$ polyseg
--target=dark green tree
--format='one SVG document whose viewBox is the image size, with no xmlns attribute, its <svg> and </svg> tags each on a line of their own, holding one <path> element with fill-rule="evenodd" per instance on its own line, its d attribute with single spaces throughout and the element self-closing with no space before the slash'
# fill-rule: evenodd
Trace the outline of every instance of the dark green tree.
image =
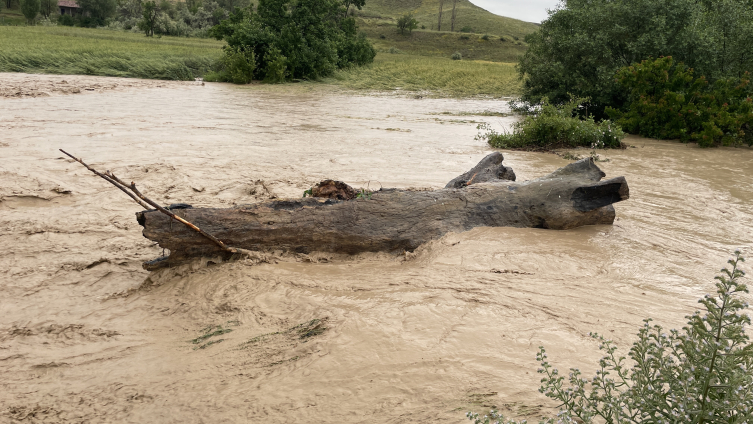
<svg viewBox="0 0 753 424">
<path fill-rule="evenodd" d="M 406 29 L 407 30 L 412 33 L 412 30 L 418 28 L 418 21 L 414 18 L 412 14 L 408 13 L 399 18 L 397 22 L 397 27 L 402 35 Z"/>
<path fill-rule="evenodd" d="M 358 34 L 355 19 L 343 17 L 345 6 L 341 0 L 260 0 L 256 10 L 238 10 L 211 31 L 214 36 L 227 42 L 226 55 L 237 55 L 241 53 L 255 60 L 254 78 L 277 82 L 289 79 L 315 79 L 330 75 L 339 68 L 370 63 L 375 55 L 374 49 L 364 36 Z"/>
<path fill-rule="evenodd" d="M 591 98 L 592 104 L 588 111 L 602 117 L 605 106 L 620 106 L 627 100 L 625 94 L 615 82 L 615 74 L 618 69 L 652 57 L 670 56 L 694 69 L 696 75 L 704 75 L 711 81 L 721 78 L 739 76 L 753 65 L 753 4 L 748 0 L 567 0 L 557 9 L 553 10 L 538 31 L 526 37 L 529 48 L 520 62 L 518 70 L 524 78 L 524 100 L 536 103 L 546 96 L 554 103 L 564 103 L 572 95 Z"/>
<path fill-rule="evenodd" d="M 33 24 L 40 10 L 40 0 L 21 0 L 21 10 L 23 14 L 26 18 L 29 24 Z"/>
<path fill-rule="evenodd" d="M 58 0 L 40 0 L 40 12 L 45 18 L 49 18 L 51 15 L 57 11 L 58 4 Z"/>
<path fill-rule="evenodd" d="M 90 26 L 104 25 L 107 19 L 111 18 L 115 13 L 117 5 L 117 0 L 76 0 L 82 12 L 88 17 L 87 22 Z"/>
<path fill-rule="evenodd" d="M 351 6 L 355 7 L 359 10 L 361 10 L 365 4 L 365 0 L 344 0 L 345 11 L 345 15 L 344 15 L 346 18 Z"/>
<path fill-rule="evenodd" d="M 142 4 L 142 19 L 138 25 L 140 30 L 144 31 L 147 37 L 151 37 L 154 35 L 154 31 L 156 24 L 158 15 L 160 11 L 159 6 L 153 1 L 147 1 Z"/>
</svg>

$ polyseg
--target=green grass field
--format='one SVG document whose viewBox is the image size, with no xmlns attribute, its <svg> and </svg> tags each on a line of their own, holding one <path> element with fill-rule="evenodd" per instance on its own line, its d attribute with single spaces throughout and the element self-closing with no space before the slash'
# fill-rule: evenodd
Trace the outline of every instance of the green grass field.
<svg viewBox="0 0 753 424">
<path fill-rule="evenodd" d="M 71 27 L 24 27 L 0 26 L 0 72 L 13 72 L 92 75 L 177 80 L 189 80 L 202 75 L 220 56 L 223 43 L 215 40 L 167 37 L 159 38 L 148 38 L 141 34 Z"/>
<path fill-rule="evenodd" d="M 522 85 L 517 74 L 514 63 L 471 61 L 454 61 L 448 58 L 427 57 L 397 54 L 379 53 L 372 65 L 339 72 L 324 82 L 355 90 L 382 91 L 396 90 L 412 92 L 422 92 L 430 96 L 443 97 L 461 97 L 482 96 L 505 97 L 519 95 Z"/>
<path fill-rule="evenodd" d="M 527 47 L 524 43 L 505 36 L 495 36 L 489 35 L 485 40 L 484 35 L 415 30 L 411 33 L 400 34 L 393 24 L 377 23 L 370 21 L 359 21 L 359 30 L 364 32 L 379 52 L 386 52 L 396 48 L 404 53 L 416 55 L 449 58 L 453 53 L 458 52 L 462 54 L 463 59 L 502 62 L 517 62 L 520 56 L 524 54 Z"/>
</svg>

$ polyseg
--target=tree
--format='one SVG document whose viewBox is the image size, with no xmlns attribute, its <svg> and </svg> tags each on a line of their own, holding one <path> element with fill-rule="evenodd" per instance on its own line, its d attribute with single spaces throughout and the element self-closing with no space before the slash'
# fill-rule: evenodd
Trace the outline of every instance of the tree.
<svg viewBox="0 0 753 424">
<path fill-rule="evenodd" d="M 444 0 L 439 0 L 439 5 L 438 22 L 438 26 L 437 31 L 441 31 L 442 18 L 443 12 L 443 8 Z"/>
<path fill-rule="evenodd" d="M 453 0 L 453 5 L 451 19 L 451 32 L 454 32 L 455 25 L 456 19 L 456 10 L 457 0 Z"/>
<path fill-rule="evenodd" d="M 144 31 L 147 37 L 151 37 L 154 35 L 154 31 L 156 24 L 157 18 L 159 14 L 160 10 L 155 1 L 147 1 L 142 4 L 142 19 L 138 25 L 140 30 Z"/>
<path fill-rule="evenodd" d="M 738 77 L 753 64 L 753 4 L 748 0 L 710 0 L 703 2 L 695 0 L 568 0 L 551 12 L 538 31 L 525 37 L 529 47 L 517 68 L 524 79 L 524 100 L 535 103 L 546 97 L 554 103 L 564 103 L 572 95 L 591 98 L 590 112 L 601 118 L 606 106 L 620 107 L 628 100 L 614 79 L 617 69 L 654 57 L 670 56 L 694 69 L 696 75 L 704 75 L 711 81 L 727 77 Z"/>
<path fill-rule="evenodd" d="M 227 42 L 226 54 L 242 54 L 255 60 L 254 78 L 276 81 L 291 79 L 315 79 L 330 75 L 337 69 L 371 63 L 376 53 L 363 34 L 358 34 L 355 19 L 344 17 L 345 6 L 341 0 L 260 0 L 256 10 L 238 10 L 212 30 L 212 35 Z"/>
<path fill-rule="evenodd" d="M 406 29 L 410 32 L 418 27 L 418 23 L 411 13 L 408 13 L 399 18 L 397 22 L 397 27 L 402 35 Z"/>
<path fill-rule="evenodd" d="M 116 10 L 117 4 L 117 0 L 76 0 L 82 12 L 86 15 L 88 15 L 91 25 L 103 25 L 107 19 L 113 16 Z"/>
<path fill-rule="evenodd" d="M 58 0 L 40 0 L 40 12 L 44 17 L 49 19 L 50 16 L 57 11 Z"/>
<path fill-rule="evenodd" d="M 40 0 L 21 0 L 21 10 L 23 14 L 26 18 L 29 24 L 33 24 L 36 17 L 39 13 L 40 9 Z"/>
<path fill-rule="evenodd" d="M 365 4 L 365 0 L 344 0 L 345 10 L 345 17 L 347 17 L 347 15 L 351 6 L 355 6 L 360 11 Z"/>
</svg>

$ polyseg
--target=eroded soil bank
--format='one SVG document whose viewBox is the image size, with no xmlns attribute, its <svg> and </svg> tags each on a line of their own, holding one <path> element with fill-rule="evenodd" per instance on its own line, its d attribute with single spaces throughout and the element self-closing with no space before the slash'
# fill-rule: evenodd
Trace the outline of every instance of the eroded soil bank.
<svg viewBox="0 0 753 424">
<path fill-rule="evenodd" d="M 141 236 L 134 214 L 137 208 L 127 197 L 56 151 L 62 147 L 93 165 L 137 182 L 145 193 L 163 203 L 186 202 L 198 206 L 250 203 L 274 197 L 297 197 L 323 178 L 337 178 L 355 186 L 439 188 L 478 162 L 490 149 L 475 138 L 475 120 L 506 126 L 510 119 L 472 115 L 487 110 L 504 110 L 503 102 L 344 96 L 301 85 L 276 89 L 208 84 L 135 88 L 86 95 L 0 100 L 0 422 L 263 422 L 267 423 L 416 422 L 464 422 L 464 411 L 495 405 L 520 416 L 535 417 L 552 407 L 538 392 L 535 356 L 538 345 L 547 345 L 550 359 L 562 369 L 576 366 L 590 371 L 601 355 L 587 333 L 598 330 L 627 348 L 643 318 L 651 316 L 658 323 L 678 328 L 696 307 L 695 299 L 712 290 L 712 278 L 735 247 L 753 253 L 753 152 L 748 149 L 712 149 L 634 138 L 626 140 L 636 148 L 605 153 L 611 162 L 598 163 L 609 177 L 627 176 L 632 199 L 618 204 L 616 225 L 564 231 L 488 228 L 447 236 L 405 257 L 372 254 L 349 258 L 324 255 L 269 255 L 267 263 L 244 262 L 170 269 L 149 275 L 140 264 L 162 252 Z M 506 160 L 521 180 L 544 175 L 568 162 L 552 154 L 505 152 Z"/>
</svg>

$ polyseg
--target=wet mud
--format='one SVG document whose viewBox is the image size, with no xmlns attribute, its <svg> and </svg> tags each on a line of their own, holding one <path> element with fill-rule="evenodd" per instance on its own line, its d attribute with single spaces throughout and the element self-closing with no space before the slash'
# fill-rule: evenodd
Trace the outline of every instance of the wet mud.
<svg viewBox="0 0 753 424">
<path fill-rule="evenodd" d="M 477 121 L 507 127 L 514 118 L 472 115 L 488 110 L 505 111 L 505 102 L 353 96 L 302 85 L 278 89 L 210 84 L 173 87 L 138 87 L 84 95 L 0 100 L 0 412 L 0 422 L 186 422 L 345 423 L 464 422 L 464 412 L 496 406 L 516 416 L 534 418 L 556 406 L 538 393 L 536 349 L 544 344 L 554 365 L 592 371 L 600 355 L 588 332 L 602 332 L 627 349 L 644 317 L 666 326 L 681 327 L 685 315 L 697 309 L 696 298 L 713 291 L 713 276 L 735 248 L 753 252 L 753 150 L 706 148 L 630 137 L 631 149 L 601 153 L 611 161 L 598 163 L 609 178 L 624 175 L 630 184 L 631 199 L 617 204 L 616 224 L 561 231 L 483 227 L 438 239 L 407 255 L 367 254 L 351 257 L 317 253 L 306 255 L 270 253 L 251 260 L 220 264 L 210 259 L 149 274 L 140 264 L 163 253 L 141 234 L 135 216 L 137 204 L 56 150 L 62 147 L 96 167 L 137 183 L 145 194 L 165 204 L 183 202 L 199 206 L 226 206 L 301 195 L 327 177 L 358 187 L 439 188 L 477 163 L 491 150 L 475 138 Z M 551 153 L 502 152 L 520 181 L 542 176 L 569 162 Z"/>
</svg>

